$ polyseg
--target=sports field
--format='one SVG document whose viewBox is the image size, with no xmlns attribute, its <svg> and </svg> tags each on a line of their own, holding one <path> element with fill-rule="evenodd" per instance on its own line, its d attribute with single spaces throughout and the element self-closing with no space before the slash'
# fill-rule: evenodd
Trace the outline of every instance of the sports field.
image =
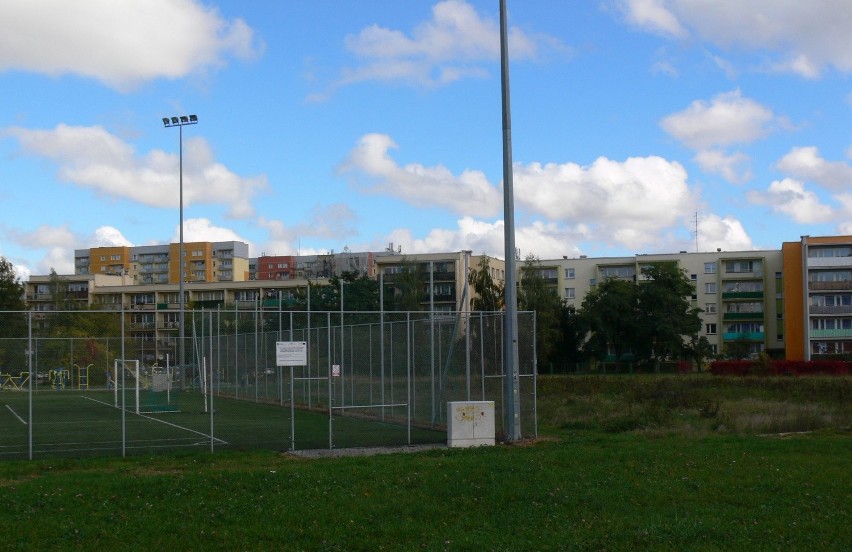
<svg viewBox="0 0 852 552">
<path fill-rule="evenodd" d="M 32 457 L 104 455 L 134 455 L 191 449 L 202 450 L 247 449 L 288 450 L 339 447 L 432 443 L 446 441 L 446 431 L 418 428 L 402 423 L 342 415 L 329 416 L 328 411 L 291 410 L 291 406 L 217 396 L 212 399 L 212 414 L 208 397 L 194 391 L 174 391 L 170 398 L 174 412 L 136 412 L 133 390 L 117 394 L 111 390 L 63 390 L 33 393 L 31 407 L 28 392 L 0 391 L 0 459 L 24 459 L 30 456 L 30 435 L 32 435 Z"/>
</svg>

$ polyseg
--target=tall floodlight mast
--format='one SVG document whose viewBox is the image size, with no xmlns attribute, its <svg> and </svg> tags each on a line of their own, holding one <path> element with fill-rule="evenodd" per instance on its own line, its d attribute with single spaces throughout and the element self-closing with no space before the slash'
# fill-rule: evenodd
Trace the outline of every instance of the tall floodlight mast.
<svg viewBox="0 0 852 552">
<path fill-rule="evenodd" d="M 510 102 L 507 20 L 506 9 L 506 0 L 500 0 L 501 85 L 502 93 L 503 163 L 504 211 L 505 298 L 504 345 L 503 355 L 504 359 L 506 400 L 505 417 L 506 438 L 509 442 L 521 439 L 520 420 L 518 330 L 516 272 L 516 257 L 514 219 Z"/>
<path fill-rule="evenodd" d="M 183 266 L 184 262 L 184 228 L 182 162 L 182 126 L 197 124 L 198 120 L 196 115 L 175 117 L 162 117 L 165 128 L 179 127 L 179 247 L 178 270 L 179 292 L 179 328 L 178 361 L 181 388 L 185 387 L 185 338 L 184 315 L 185 307 Z"/>
</svg>

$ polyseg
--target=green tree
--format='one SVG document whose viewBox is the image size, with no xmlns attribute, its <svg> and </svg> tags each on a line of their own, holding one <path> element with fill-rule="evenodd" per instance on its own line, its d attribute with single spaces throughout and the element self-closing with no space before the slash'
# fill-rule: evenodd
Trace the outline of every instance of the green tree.
<svg viewBox="0 0 852 552">
<path fill-rule="evenodd" d="M 536 344 L 537 360 L 540 365 L 544 365 L 549 362 L 561 339 L 561 335 L 559 326 L 563 304 L 556 289 L 548 284 L 542 274 L 542 267 L 539 259 L 533 255 L 528 255 L 520 270 L 518 294 L 518 304 L 519 310 L 530 311 L 536 311 Z"/>
<path fill-rule="evenodd" d="M 607 356 L 608 346 L 613 348 L 616 363 L 620 364 L 625 354 L 633 351 L 638 345 L 636 337 L 640 332 L 640 324 L 638 314 L 638 291 L 635 283 L 620 279 L 610 278 L 600 283 L 585 296 L 581 305 L 581 315 L 590 334 L 584 348 L 592 356 L 601 359 Z"/>
<path fill-rule="evenodd" d="M 584 361 L 586 356 L 583 350 L 583 346 L 588 332 L 588 328 L 583 318 L 573 305 L 567 305 L 563 304 L 560 310 L 559 328 L 561 337 L 556 350 L 554 352 L 554 362 L 558 362 L 566 365 L 571 365 Z"/>
<path fill-rule="evenodd" d="M 421 300 L 424 296 L 424 276 L 421 267 L 416 263 L 404 260 L 401 264 L 401 270 L 395 274 L 385 276 L 384 281 L 385 290 L 384 295 L 385 310 L 406 311 L 421 311 Z"/>
<path fill-rule="evenodd" d="M 644 279 L 637 287 L 639 318 L 641 322 L 635 352 L 638 358 L 644 360 L 659 360 L 684 357 L 687 350 L 686 344 L 701 330 L 700 309 L 692 306 L 690 299 L 694 291 L 694 286 L 684 271 L 674 263 L 658 263 L 642 268 L 641 272 Z"/>
<path fill-rule="evenodd" d="M 474 296 L 470 298 L 471 309 L 474 311 L 495 312 L 502 310 L 504 305 L 504 290 L 502 285 L 494 282 L 491 273 L 489 258 L 483 255 L 478 264 L 478 268 L 471 271 L 469 275 L 469 283 L 473 291 Z"/>
<path fill-rule="evenodd" d="M 26 361 L 25 355 L 27 334 L 26 305 L 24 298 L 25 288 L 16 274 L 12 263 L 4 257 L 0 257 L 0 370 L 5 373 L 25 371 Z"/>
</svg>

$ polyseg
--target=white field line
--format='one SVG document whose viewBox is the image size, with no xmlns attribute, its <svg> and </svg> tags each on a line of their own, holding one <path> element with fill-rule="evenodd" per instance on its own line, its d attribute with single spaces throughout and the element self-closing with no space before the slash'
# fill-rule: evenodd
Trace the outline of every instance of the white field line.
<svg viewBox="0 0 852 552">
<path fill-rule="evenodd" d="M 156 418 L 142 414 L 136 414 L 137 416 L 158 422 L 172 427 L 200 435 L 206 438 L 212 438 L 220 444 L 228 445 L 230 443 L 210 435 L 193 429 L 182 426 Z M 113 404 L 102 401 L 90 397 L 82 396 L 80 397 L 100 404 L 101 404 L 115 408 Z M 129 412 L 135 414 L 132 410 L 126 410 Z"/>
<path fill-rule="evenodd" d="M 28 425 L 26 421 L 14 411 L 10 405 L 6 405 L 7 409 L 24 425 Z"/>
</svg>

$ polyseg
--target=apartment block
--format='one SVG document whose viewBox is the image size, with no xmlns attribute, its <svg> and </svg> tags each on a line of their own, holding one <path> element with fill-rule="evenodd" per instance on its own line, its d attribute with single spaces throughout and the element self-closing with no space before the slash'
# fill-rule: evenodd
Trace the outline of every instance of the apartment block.
<svg viewBox="0 0 852 552">
<path fill-rule="evenodd" d="M 785 242 L 782 246 L 785 267 L 784 294 L 787 298 L 784 322 L 787 347 L 787 358 L 791 360 L 808 360 L 827 356 L 852 353 L 852 236 L 834 236 L 818 237 L 802 236 L 799 242 Z"/>
<path fill-rule="evenodd" d="M 707 338 L 715 352 L 721 352 L 733 343 L 747 347 L 750 353 L 755 354 L 765 350 L 779 351 L 784 349 L 782 256 L 779 250 L 761 250 L 757 251 L 655 254 L 642 254 L 633 256 L 593 258 L 584 257 L 541 261 L 540 269 L 547 282 L 556 288 L 566 304 L 580 308 L 584 297 L 601 282 L 612 277 L 641 283 L 643 267 L 661 263 L 674 263 L 683 270 L 695 287 L 695 292 L 691 298 L 692 305 L 701 309 L 702 329 L 700 334 Z"/>
<path fill-rule="evenodd" d="M 473 255 L 469 250 L 450 253 L 439 253 L 404 255 L 400 254 L 389 254 L 374 258 L 375 267 L 374 272 L 380 280 L 385 297 L 391 297 L 398 292 L 397 284 L 403 273 L 413 271 L 420 282 L 420 305 L 423 310 L 455 312 L 469 312 L 471 292 L 467 277 L 471 270 L 476 270 L 481 260 L 487 256 Z M 505 280 L 505 261 L 489 257 L 489 264 L 495 284 L 503 284 Z"/>
<path fill-rule="evenodd" d="M 194 242 L 184 243 L 184 256 L 182 262 L 178 262 L 180 245 L 176 243 L 161 245 L 126 247 L 103 247 L 75 250 L 75 274 L 129 275 L 138 284 L 157 284 L 178 283 L 182 277 L 184 282 L 224 282 L 249 280 L 248 245 L 242 242 L 230 241 L 228 242 Z"/>
</svg>

